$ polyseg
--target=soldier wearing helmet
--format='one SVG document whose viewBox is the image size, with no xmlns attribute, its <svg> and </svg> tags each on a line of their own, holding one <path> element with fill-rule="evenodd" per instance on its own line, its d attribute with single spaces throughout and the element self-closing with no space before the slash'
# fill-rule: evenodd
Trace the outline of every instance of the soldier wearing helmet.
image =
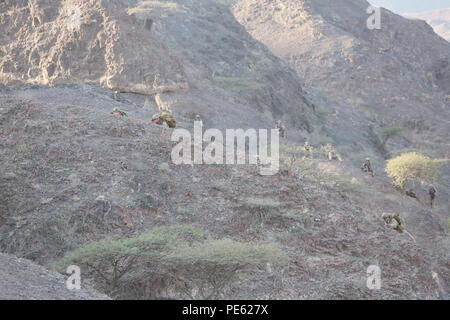
<svg viewBox="0 0 450 320">
<path fill-rule="evenodd" d="M 361 170 L 362 170 L 367 173 L 370 173 L 372 177 L 374 177 L 374 173 L 372 167 L 370 158 L 366 158 L 362 166 L 361 165 Z"/>
<path fill-rule="evenodd" d="M 171 113 L 167 112 L 161 112 L 154 115 L 153 115 L 152 119 L 152 123 L 160 125 L 165 125 L 170 128 L 175 128 L 177 123 L 176 120 Z"/>
<path fill-rule="evenodd" d="M 433 208 L 434 202 L 436 195 L 437 190 L 436 189 L 433 185 L 430 185 L 428 191 L 430 198 L 430 204 L 431 208 Z"/>
<path fill-rule="evenodd" d="M 383 213 L 382 218 L 385 221 L 386 225 L 395 230 L 401 233 L 403 233 L 405 231 L 405 227 L 403 219 L 401 218 L 399 214 Z"/>
<path fill-rule="evenodd" d="M 111 114 L 114 114 L 112 115 L 123 117 L 128 115 L 123 111 L 121 110 L 117 107 L 116 107 L 112 110 Z"/>
<path fill-rule="evenodd" d="M 281 120 L 278 120 L 276 123 L 276 129 L 278 130 L 279 134 L 280 137 L 285 138 L 286 138 L 286 129 Z"/>
</svg>

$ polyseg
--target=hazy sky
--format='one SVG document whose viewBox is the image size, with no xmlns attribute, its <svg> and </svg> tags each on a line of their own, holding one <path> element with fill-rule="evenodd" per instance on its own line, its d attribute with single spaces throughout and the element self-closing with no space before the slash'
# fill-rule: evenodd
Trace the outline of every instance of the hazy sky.
<svg viewBox="0 0 450 320">
<path fill-rule="evenodd" d="M 375 5 L 384 7 L 393 11 L 397 13 L 413 13 L 427 11 L 444 8 L 450 8 L 450 0 L 369 0 L 369 2 Z"/>
</svg>

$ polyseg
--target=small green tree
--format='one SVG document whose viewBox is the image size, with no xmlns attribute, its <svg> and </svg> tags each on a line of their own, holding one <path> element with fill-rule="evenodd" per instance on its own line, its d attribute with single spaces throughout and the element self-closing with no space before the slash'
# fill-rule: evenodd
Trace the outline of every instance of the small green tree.
<svg viewBox="0 0 450 320">
<path fill-rule="evenodd" d="M 283 265 L 288 262 L 288 258 L 286 254 L 278 248 L 265 244 L 256 244 L 239 242 L 228 239 L 222 240 L 212 240 L 189 247 L 187 246 L 179 248 L 170 254 L 166 259 L 167 263 L 171 266 L 178 278 L 181 285 L 180 289 L 189 297 L 195 298 L 192 294 L 193 289 L 196 288 L 200 297 L 207 299 L 215 299 L 222 293 L 225 288 L 238 278 L 239 275 L 247 272 L 255 268 L 265 266 L 269 263 L 273 265 Z"/>
<path fill-rule="evenodd" d="M 385 170 L 388 176 L 392 178 L 395 185 L 403 189 L 409 180 L 419 178 L 427 180 L 431 180 L 435 179 L 439 171 L 439 163 L 445 160 L 436 160 L 414 152 L 403 154 L 395 158 L 388 160 L 388 162 Z"/>
<path fill-rule="evenodd" d="M 94 274 L 94 278 L 102 285 L 109 294 L 114 293 L 117 288 L 118 282 L 133 265 L 135 263 L 137 251 L 135 248 L 129 248 L 126 244 L 126 240 L 118 239 L 120 240 L 108 240 L 92 243 L 86 246 L 73 251 L 66 256 L 56 264 L 52 265 L 51 267 L 61 272 L 70 265 L 76 265 L 82 268 L 83 273 Z"/>
<path fill-rule="evenodd" d="M 109 294 L 114 295 L 118 288 L 119 282 L 126 274 L 131 272 L 138 262 L 143 263 L 147 261 L 158 261 L 171 250 L 174 246 L 200 239 L 203 235 L 195 227 L 187 225 L 177 225 L 175 226 L 165 226 L 152 229 L 135 237 L 123 239 L 110 239 L 94 242 L 70 252 L 63 258 L 50 266 L 51 268 L 61 272 L 65 272 L 66 268 L 71 265 L 76 265 L 82 268 L 84 274 L 92 275 L 94 281 L 98 284 Z"/>
</svg>

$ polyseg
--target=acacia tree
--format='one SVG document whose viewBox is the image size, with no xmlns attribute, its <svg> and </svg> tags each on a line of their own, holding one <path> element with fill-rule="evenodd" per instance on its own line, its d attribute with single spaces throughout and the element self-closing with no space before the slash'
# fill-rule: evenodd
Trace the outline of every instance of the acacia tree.
<svg viewBox="0 0 450 320">
<path fill-rule="evenodd" d="M 139 266 L 151 263 L 154 266 L 158 262 L 174 247 L 178 245 L 201 239 L 203 237 L 202 233 L 193 226 L 185 225 L 176 225 L 174 226 L 168 226 L 158 227 L 134 237 L 122 239 L 109 239 L 93 242 L 70 252 L 63 258 L 50 266 L 51 268 L 64 273 L 67 267 L 71 265 L 76 265 L 83 269 L 83 274 L 90 276 L 101 289 L 110 295 L 116 295 L 120 281 L 123 277 L 135 271 Z M 135 274 L 142 274 L 138 272 Z"/>
<path fill-rule="evenodd" d="M 392 178 L 395 185 L 403 189 L 409 180 L 420 178 L 426 180 L 432 180 L 436 178 L 439 172 L 439 164 L 447 160 L 432 159 L 426 156 L 413 152 L 403 154 L 395 158 L 388 160 L 387 165 L 385 170 L 388 176 Z"/>
<path fill-rule="evenodd" d="M 190 246 L 180 247 L 165 258 L 167 263 L 173 271 L 172 274 L 178 279 L 179 289 L 181 291 L 190 298 L 217 299 L 222 292 L 241 275 L 247 273 L 256 268 L 260 267 L 264 267 L 269 263 L 275 266 L 280 266 L 288 263 L 288 257 L 284 252 L 273 246 L 266 244 L 251 243 L 239 242 L 228 239 L 221 240 L 211 240 Z M 191 293 L 197 292 L 196 296 Z"/>
</svg>

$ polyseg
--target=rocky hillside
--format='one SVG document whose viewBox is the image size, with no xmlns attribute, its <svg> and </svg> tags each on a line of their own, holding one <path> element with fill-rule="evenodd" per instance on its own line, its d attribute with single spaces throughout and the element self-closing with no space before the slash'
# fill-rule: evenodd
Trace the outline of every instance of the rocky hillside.
<svg viewBox="0 0 450 320">
<path fill-rule="evenodd" d="M 449 45 L 424 22 L 409 20 L 383 10 L 383 30 L 370 31 L 365 28 L 367 2 L 362 0 L 311 1 L 253 0 L 191 0 L 157 1 L 116 0 L 21 0 L 0 2 L 0 58 L 0 251 L 49 267 L 69 252 L 93 241 L 131 237 L 159 226 L 193 225 L 209 238 L 268 243 L 283 251 L 290 258 L 284 267 L 255 268 L 224 289 L 219 298 L 258 299 L 445 299 L 450 291 L 449 182 L 450 167 L 445 162 L 439 182 L 436 208 L 429 207 L 424 189 L 417 188 L 419 201 L 397 191 L 384 174 L 385 159 L 404 150 L 417 150 L 435 157 L 448 158 Z M 257 165 L 174 165 L 171 160 L 171 130 L 149 123 L 157 108 L 157 102 L 171 106 L 179 128 L 192 130 L 194 115 L 201 114 L 206 128 L 273 128 L 275 119 L 283 119 L 289 136 L 281 142 L 281 169 L 276 176 L 261 176 Z M 118 299 L 186 298 L 181 291 L 169 286 L 164 275 L 149 279 L 146 268 L 134 271 L 134 278 L 120 278 L 110 293 L 86 274 L 88 283 Z M 9 256 L 1 256 L 11 282 L 0 281 L 7 288 L 38 285 L 17 272 L 20 262 Z M 380 218 L 381 212 L 400 212 L 415 240 L 387 228 Z M 367 289 L 367 266 L 381 266 L 384 290 Z M 379 129 L 399 125 L 408 131 L 385 144 L 380 140 Z M 44 275 L 44 288 L 53 287 L 50 298 L 69 297 L 60 292 L 51 272 Z M 366 155 L 372 155 L 376 178 L 363 174 L 359 168 Z M 328 161 L 326 149 L 332 143 L 342 155 L 343 161 Z M 9 288 L 5 297 L 35 298 Z M 298 151 L 306 138 L 312 143 L 313 152 Z M 127 117 L 117 117 L 110 113 L 115 106 L 126 112 Z"/>
<path fill-rule="evenodd" d="M 150 107 L 155 104 L 154 98 L 157 93 L 163 104 L 167 104 L 179 114 L 189 115 L 202 114 L 214 127 L 256 127 L 273 126 L 274 119 L 283 118 L 299 131 L 311 130 L 312 109 L 304 99 L 300 78 L 247 33 L 221 1 L 144 1 L 100 0 L 92 1 L 80 0 L 68 2 L 62 1 L 8 1 L 0 5 L 0 24 L 3 31 L 0 37 L 0 83 L 9 84 L 19 82 L 50 85 L 72 82 L 93 82 L 106 88 L 127 93 L 140 93 Z"/>
<path fill-rule="evenodd" d="M 66 287 L 66 278 L 57 273 L 48 271 L 44 268 L 24 259 L 20 259 L 12 255 L 0 254 L 0 300 L 105 300 L 109 298 L 92 290 L 83 289 L 81 290 L 69 291 Z"/>
<path fill-rule="evenodd" d="M 434 31 L 442 37 L 448 41 L 450 41 L 450 8 L 444 9 L 419 13 L 405 14 L 406 17 L 416 19 L 424 20 L 433 27 Z"/>
<path fill-rule="evenodd" d="M 450 95 L 450 44 L 435 34 L 430 26 L 423 21 L 406 19 L 382 8 L 381 15 L 381 30 L 368 30 L 367 23 L 369 16 L 366 11 L 370 4 L 364 0 L 341 0 L 335 1 L 317 0 L 285 1 L 237 0 L 232 8 L 235 15 L 251 35 L 268 46 L 274 54 L 282 59 L 298 72 L 312 92 L 319 90 L 329 101 L 317 100 L 317 106 L 328 119 L 327 130 L 337 144 L 352 145 L 352 152 L 368 153 L 367 146 L 377 149 L 377 140 L 374 134 L 382 127 L 401 126 L 409 129 L 408 141 L 397 141 L 396 149 L 401 149 L 421 146 L 429 152 L 449 147 L 445 140 L 448 135 Z M 353 132 L 347 130 L 350 120 Z"/>
<path fill-rule="evenodd" d="M 424 204 L 396 192 L 389 183 L 368 177 L 344 163 L 330 163 L 319 157 L 311 164 L 293 169 L 293 174 L 286 176 L 282 172 L 290 167 L 283 167 L 278 176 L 262 177 L 255 166 L 174 166 L 170 162 L 171 143 L 167 135 L 161 135 L 161 128 L 148 123 L 139 107 L 128 106 L 129 117 L 119 119 L 111 115 L 108 106 L 113 102 L 107 91 L 95 87 L 72 85 L 52 87 L 21 87 L 4 91 L 0 101 L 2 172 L 0 183 L 1 201 L 0 250 L 46 264 L 89 241 L 118 236 L 125 237 L 162 225 L 191 224 L 198 227 L 211 237 L 218 239 L 229 237 L 243 241 L 262 241 L 272 243 L 289 254 L 290 262 L 286 268 L 269 271 L 256 270 L 225 292 L 223 298 L 282 298 L 286 299 L 401 298 L 427 299 L 440 297 L 431 272 L 437 272 L 448 291 L 448 238 L 445 234 L 443 213 L 447 208 L 442 198 L 433 212 Z M 379 210 L 399 212 L 406 218 L 408 228 L 417 239 L 417 245 L 407 237 L 384 227 Z M 371 263 L 382 266 L 386 287 L 381 291 L 371 291 L 366 288 L 366 269 Z M 143 298 L 138 293 L 124 289 L 120 298 Z M 180 118 L 179 127 L 192 129 L 192 120 Z M 166 291 L 161 297 L 179 297 L 176 292 Z M 377 175 L 382 170 L 376 166 Z"/>
</svg>

